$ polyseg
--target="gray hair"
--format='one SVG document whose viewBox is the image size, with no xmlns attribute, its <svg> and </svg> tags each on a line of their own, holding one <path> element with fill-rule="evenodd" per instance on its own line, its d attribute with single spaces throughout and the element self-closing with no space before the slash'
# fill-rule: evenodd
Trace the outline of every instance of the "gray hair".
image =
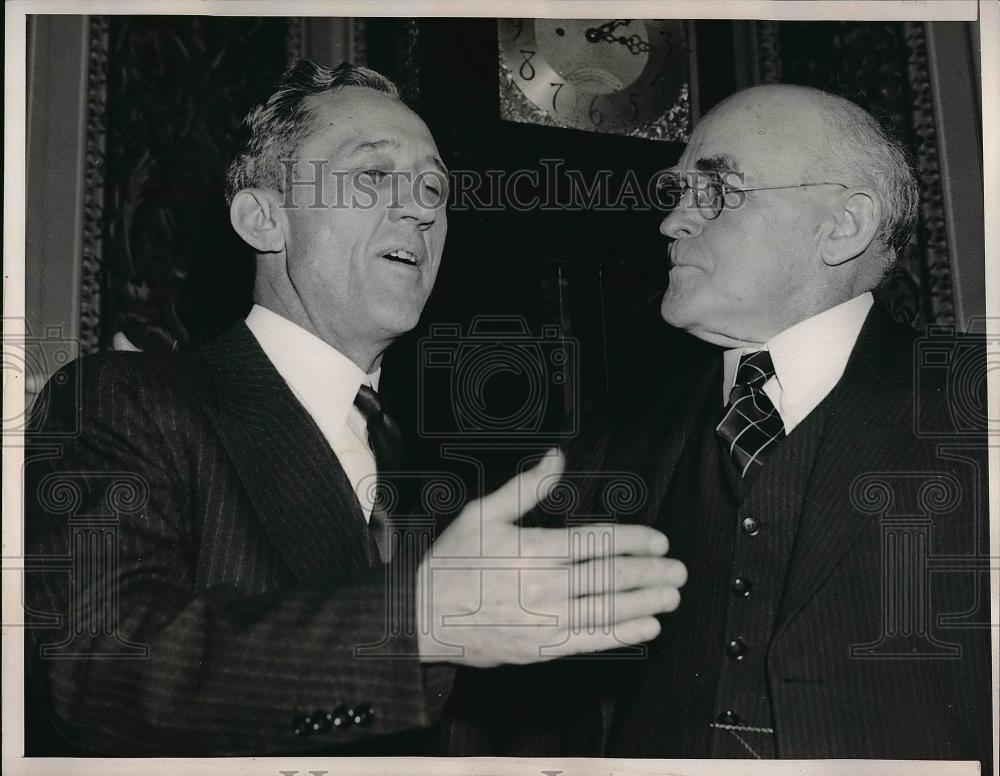
<svg viewBox="0 0 1000 776">
<path fill-rule="evenodd" d="M 282 160 L 293 159 L 302 141 L 313 127 L 316 118 L 306 104 L 306 98 L 318 94 L 334 93 L 347 86 L 365 87 L 399 99 L 399 91 L 395 84 L 383 75 L 368 68 L 344 63 L 332 69 L 318 65 L 307 59 L 298 59 L 281 77 L 274 92 L 261 104 L 252 109 L 243 121 L 244 138 L 234 159 L 227 170 L 225 191 L 227 203 L 231 203 L 236 193 L 245 188 L 267 188 L 284 191 Z"/>
<path fill-rule="evenodd" d="M 880 201 L 882 212 L 876 237 L 885 247 L 887 273 L 909 242 L 916 228 L 920 202 L 918 185 L 910 162 L 907 147 L 884 128 L 876 118 L 855 104 L 840 98 L 830 107 L 832 154 L 824 160 L 827 170 L 837 175 L 846 185 L 855 182 L 866 184 L 875 191 Z"/>
</svg>

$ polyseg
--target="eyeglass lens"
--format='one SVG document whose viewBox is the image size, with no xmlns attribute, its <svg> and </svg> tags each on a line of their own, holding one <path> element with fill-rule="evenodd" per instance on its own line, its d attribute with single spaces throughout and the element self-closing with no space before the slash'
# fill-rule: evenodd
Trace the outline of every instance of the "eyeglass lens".
<svg viewBox="0 0 1000 776">
<path fill-rule="evenodd" d="M 724 204 L 724 187 L 718 177 L 714 174 L 698 172 L 685 175 L 675 172 L 666 172 L 659 177 L 656 189 L 659 207 L 670 210 L 680 206 L 686 194 L 690 191 L 693 205 L 698 208 L 703 218 L 710 220 L 719 216 Z"/>
</svg>

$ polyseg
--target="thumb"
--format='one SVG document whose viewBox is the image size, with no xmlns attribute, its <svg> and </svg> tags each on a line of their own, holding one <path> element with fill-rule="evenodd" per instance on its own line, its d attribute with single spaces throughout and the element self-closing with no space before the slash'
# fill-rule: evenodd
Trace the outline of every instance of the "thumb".
<svg viewBox="0 0 1000 776">
<path fill-rule="evenodd" d="M 479 508 L 483 519 L 513 523 L 547 497 L 559 481 L 565 465 L 565 455 L 557 448 L 552 448 L 536 466 L 512 478 L 496 490 L 478 500 Z"/>
</svg>

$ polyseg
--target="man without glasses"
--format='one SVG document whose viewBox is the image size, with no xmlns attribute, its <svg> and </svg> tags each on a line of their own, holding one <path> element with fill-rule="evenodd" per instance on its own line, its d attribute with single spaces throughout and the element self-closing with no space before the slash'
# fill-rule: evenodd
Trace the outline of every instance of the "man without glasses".
<svg viewBox="0 0 1000 776">
<path fill-rule="evenodd" d="M 348 754 L 414 754 L 422 751 L 420 732 L 435 722 L 450 691 L 454 664 L 480 667 L 529 662 L 647 641 L 660 630 L 654 615 L 675 609 L 686 574 L 659 531 L 638 525 L 615 530 L 615 548 L 569 558 L 567 530 L 519 529 L 513 524 L 552 488 L 562 468 L 556 453 L 488 496 L 468 504 L 423 557 L 414 557 L 389 529 L 390 518 L 404 506 L 371 495 L 371 484 L 405 472 L 400 434 L 378 396 L 381 358 L 388 345 L 416 324 L 437 276 L 447 229 L 440 154 L 426 125 L 399 100 L 395 86 L 372 70 L 344 65 L 332 71 L 302 60 L 285 73 L 275 92 L 246 118 L 248 136 L 228 175 L 232 227 L 257 252 L 254 305 L 245 322 L 189 354 L 115 353 L 80 359 L 50 382 L 40 400 L 43 427 L 29 439 L 26 485 L 27 611 L 48 625 L 28 630 L 28 752 L 36 755 L 76 751 L 109 755 L 243 755 L 300 751 Z M 509 546 L 585 582 L 575 589 L 525 580 L 519 590 L 488 590 L 481 585 L 482 555 Z M 348 207 L 302 202 L 286 188 L 287 159 L 294 159 L 291 183 L 316 182 L 317 169 L 343 181 Z M 549 629 L 515 627 L 525 612 L 568 612 L 573 598 L 582 611 L 595 613 L 571 640 L 566 616 Z M 570 569 L 611 563 L 618 591 L 585 583 L 603 576 Z M 45 559 L 74 559 L 71 574 L 46 572 Z M 40 729 L 43 717 L 73 750 L 62 747 Z M 460 625 L 485 610 L 494 626 Z"/>
</svg>

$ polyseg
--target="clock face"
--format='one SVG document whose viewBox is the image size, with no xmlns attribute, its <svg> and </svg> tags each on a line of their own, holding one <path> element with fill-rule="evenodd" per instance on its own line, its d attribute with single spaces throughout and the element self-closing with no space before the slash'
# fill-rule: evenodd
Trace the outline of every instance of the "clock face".
<svg viewBox="0 0 1000 776">
<path fill-rule="evenodd" d="M 542 118 L 504 115 L 509 118 L 617 134 L 643 134 L 636 131 L 673 113 L 672 119 L 682 119 L 685 126 L 676 128 L 686 137 L 666 137 L 662 139 L 686 139 L 687 47 L 683 22 L 654 20 L 526 19 L 499 19 L 498 28 L 502 83 L 509 82 Z M 675 110 L 683 102 L 684 112 Z"/>
</svg>

